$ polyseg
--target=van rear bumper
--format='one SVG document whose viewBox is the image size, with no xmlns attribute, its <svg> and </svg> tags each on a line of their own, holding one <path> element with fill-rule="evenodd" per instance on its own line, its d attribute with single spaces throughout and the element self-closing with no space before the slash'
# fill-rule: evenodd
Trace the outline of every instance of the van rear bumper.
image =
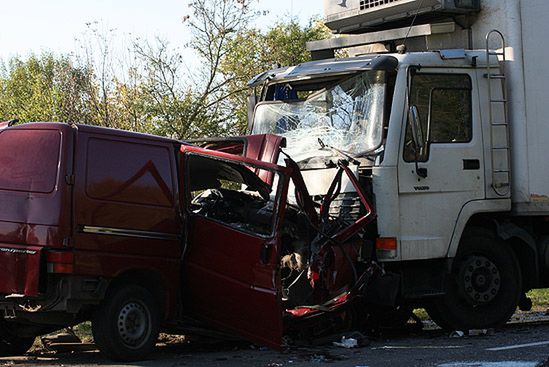
<svg viewBox="0 0 549 367">
<path fill-rule="evenodd" d="M 83 316 L 90 315 L 85 313 L 90 311 L 104 299 L 109 283 L 109 279 L 83 276 L 49 274 L 47 281 L 46 292 L 34 297 L 14 294 L 8 295 L 0 295 L 0 320 L 4 319 L 14 322 L 37 325 L 57 325 L 64 326 L 72 324 Z"/>
<path fill-rule="evenodd" d="M 43 248 L 39 246 L 33 246 L 6 244 L 0 243 L 0 294 L 8 295 L 11 294 L 18 294 L 31 297 L 38 296 L 39 292 L 40 268 Z"/>
</svg>

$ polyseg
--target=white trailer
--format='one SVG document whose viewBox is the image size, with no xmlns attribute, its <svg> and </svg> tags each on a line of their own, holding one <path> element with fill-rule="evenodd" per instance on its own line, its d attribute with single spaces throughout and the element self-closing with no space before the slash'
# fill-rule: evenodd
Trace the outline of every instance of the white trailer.
<svg viewBox="0 0 549 367">
<path fill-rule="evenodd" d="M 257 100 L 251 122 L 251 133 L 279 133 L 288 139 L 287 151 L 299 161 L 307 184 L 315 187 L 314 192 L 325 192 L 321 178 L 334 173 L 325 167 L 333 157 L 318 147 L 317 139 L 351 155 L 361 163 L 354 168 L 361 181 L 372 194 L 377 214 L 376 228 L 363 237 L 376 243 L 376 257 L 386 269 L 400 275 L 400 302 L 424 306 L 441 326 L 449 328 L 480 328 L 499 325 L 507 321 L 518 305 L 524 310 L 532 306 L 525 294 L 529 289 L 549 287 L 549 116 L 549 73 L 545 72 L 544 61 L 549 59 L 549 2 L 540 0 L 325 0 L 327 24 L 341 36 L 307 44 L 316 61 L 269 71 L 253 79 L 249 84 L 255 88 Z M 322 59 L 343 48 L 356 57 Z M 351 192 L 341 201 L 352 200 Z"/>
</svg>

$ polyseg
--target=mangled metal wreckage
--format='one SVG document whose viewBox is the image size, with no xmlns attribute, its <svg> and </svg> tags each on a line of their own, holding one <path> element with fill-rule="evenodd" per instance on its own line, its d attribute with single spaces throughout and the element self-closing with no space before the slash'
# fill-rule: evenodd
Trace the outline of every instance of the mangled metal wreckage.
<svg viewBox="0 0 549 367">
<path fill-rule="evenodd" d="M 357 176 L 358 162 L 339 150 L 325 144 L 317 137 L 317 150 L 326 151 L 325 167 L 331 176 L 322 194 L 316 185 L 311 193 L 305 182 L 300 165 L 284 152 L 285 138 L 269 134 L 230 139 L 210 140 L 198 144 L 208 149 L 187 146 L 183 148 L 188 182 L 184 185 L 189 193 L 191 213 L 189 220 L 190 235 L 184 270 L 189 291 L 196 296 L 204 296 L 203 285 L 208 283 L 208 294 L 201 300 L 194 299 L 193 304 L 211 309 L 201 309 L 199 313 L 220 321 L 222 327 L 237 320 L 219 320 L 222 311 L 234 307 L 242 317 L 237 328 L 252 340 L 278 348 L 288 341 L 307 340 L 362 328 L 370 316 L 371 305 L 383 305 L 392 312 L 399 284 L 393 275 L 384 275 L 382 270 L 375 262 L 375 214 L 367 182 L 359 182 Z M 241 298 L 226 295 L 233 291 L 240 292 Z M 247 290 L 240 286 L 251 284 Z"/>
<path fill-rule="evenodd" d="M 395 242 L 385 247 L 379 237 L 372 185 L 374 162 L 383 152 L 387 84 L 386 72 L 373 70 L 361 74 L 328 76 L 320 82 L 267 84 L 264 101 L 257 105 L 251 136 L 182 144 L 174 140 L 118 130 L 81 125 L 54 123 L 30 123 L 0 128 L 3 175 L 0 192 L 5 204 L 0 212 L 0 268 L 5 269 L 0 286 L 0 355 L 22 354 L 31 346 L 35 337 L 91 319 L 95 343 L 103 353 L 117 360 L 143 359 L 153 350 L 159 331 L 189 334 L 220 329 L 258 343 L 280 348 L 288 340 L 306 340 L 361 327 L 375 304 L 394 305 L 399 285 L 398 272 L 384 273 L 373 261 L 380 251 L 395 252 Z"/>
</svg>

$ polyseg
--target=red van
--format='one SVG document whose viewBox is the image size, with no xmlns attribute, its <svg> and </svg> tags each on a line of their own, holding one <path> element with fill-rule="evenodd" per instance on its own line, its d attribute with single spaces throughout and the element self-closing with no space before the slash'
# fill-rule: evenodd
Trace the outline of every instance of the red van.
<svg viewBox="0 0 549 367">
<path fill-rule="evenodd" d="M 252 341 L 275 347 L 282 346 L 283 335 L 303 336 L 303 332 L 338 331 L 333 326 L 349 324 L 349 300 L 364 296 L 363 288 L 372 272 L 366 254 L 372 250 L 364 236 L 356 236 L 374 217 L 371 205 L 345 162 L 340 162 L 337 176 L 319 211 L 311 199 L 296 166 L 289 159 L 284 166 L 276 165 L 283 139 L 272 135 L 262 135 L 218 141 L 205 150 L 170 139 L 105 128 L 57 123 L 29 123 L 0 129 L 0 316 L 0 356 L 27 352 L 36 336 L 91 319 L 95 342 L 102 351 L 115 360 L 141 360 L 153 350 L 160 330 L 195 332 L 211 328 L 239 335 Z M 327 212 L 341 176 L 346 174 L 361 194 L 362 215 L 349 223 L 334 225 Z M 289 204 L 287 198 L 291 180 L 297 203 Z"/>
<path fill-rule="evenodd" d="M 173 318 L 178 297 L 182 231 L 181 211 L 179 206 L 178 163 L 180 143 L 169 139 L 97 127 L 52 123 L 30 123 L 3 129 L 0 134 L 0 311 L 3 315 L 0 326 L 0 354 L 21 353 L 27 350 L 36 336 L 85 320 L 94 319 L 97 345 L 110 344 L 105 348 L 119 348 L 112 343 L 123 342 L 128 350 L 139 350 L 152 343 L 141 330 L 146 322 L 154 326 L 146 332 L 153 336 L 157 333 L 161 317 Z M 110 339 L 109 322 L 116 308 L 120 308 L 119 317 L 121 341 Z"/>
</svg>

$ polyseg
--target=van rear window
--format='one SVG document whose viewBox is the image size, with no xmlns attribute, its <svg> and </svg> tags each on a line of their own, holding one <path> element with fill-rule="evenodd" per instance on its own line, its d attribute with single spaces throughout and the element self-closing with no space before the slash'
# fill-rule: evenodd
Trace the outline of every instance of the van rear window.
<svg viewBox="0 0 549 367">
<path fill-rule="evenodd" d="M 59 153 L 61 137 L 59 131 L 53 130 L 24 129 L 26 130 L 5 130 L 0 132 L 0 190 L 46 193 L 52 192 L 55 188 L 58 172 Z"/>
</svg>

